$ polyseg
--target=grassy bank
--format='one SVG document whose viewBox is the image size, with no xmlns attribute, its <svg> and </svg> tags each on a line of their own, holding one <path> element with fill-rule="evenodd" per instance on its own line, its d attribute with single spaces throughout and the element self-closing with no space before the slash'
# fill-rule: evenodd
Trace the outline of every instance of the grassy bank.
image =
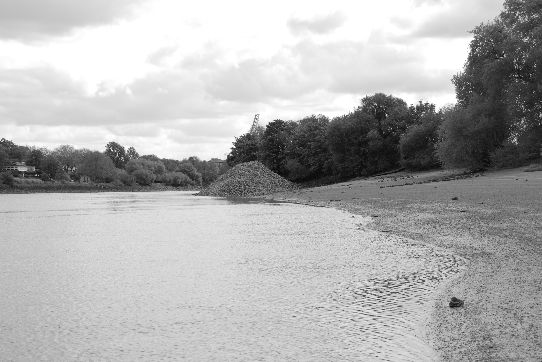
<svg viewBox="0 0 542 362">
<path fill-rule="evenodd" d="M 16 183 L 12 186 L 2 185 L 0 183 L 0 193 L 74 193 L 97 192 L 141 192 L 164 191 L 196 191 L 193 186 L 189 188 L 183 187 L 178 187 L 168 186 L 161 184 L 154 184 L 150 186 L 133 185 L 133 186 L 120 185 L 112 183 L 86 183 L 68 182 L 64 183 L 60 182 L 43 182 L 41 183 Z"/>
<path fill-rule="evenodd" d="M 447 282 L 438 292 L 428 328 L 431 343 L 445 361 L 542 360 L 542 306 L 540 302 L 542 277 L 542 171 L 524 172 L 523 168 L 468 175 L 442 171 L 420 173 L 402 173 L 273 195 L 272 198 L 338 208 L 373 218 L 372 229 L 392 233 L 447 249 L 469 261 L 469 267 L 460 277 Z M 455 310 L 446 305 L 452 295 L 465 300 L 465 307 Z"/>
</svg>

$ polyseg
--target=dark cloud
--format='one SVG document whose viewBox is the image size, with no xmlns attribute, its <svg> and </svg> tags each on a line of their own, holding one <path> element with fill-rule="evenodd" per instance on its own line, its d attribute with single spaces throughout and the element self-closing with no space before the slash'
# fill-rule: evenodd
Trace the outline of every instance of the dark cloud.
<svg viewBox="0 0 542 362">
<path fill-rule="evenodd" d="M 295 34 L 298 34 L 306 32 L 320 34 L 324 34 L 329 33 L 341 26 L 345 22 L 346 18 L 343 14 L 337 12 L 324 16 L 316 18 L 310 19 L 290 19 L 287 24 L 291 32 Z"/>
<path fill-rule="evenodd" d="M 145 0 L 25 0 L 0 0 L 0 38 L 20 40 L 34 40 L 53 35 L 61 35 L 75 28 L 109 23 L 116 19 L 129 15 L 130 9 Z"/>
<path fill-rule="evenodd" d="M 469 31 L 481 23 L 493 20 L 499 13 L 502 8 L 503 0 L 479 0 L 475 1 L 465 0 L 450 0 L 441 2 L 444 4 L 439 11 L 413 31 L 412 36 L 415 37 L 438 38 L 451 38 L 470 37 Z"/>
</svg>

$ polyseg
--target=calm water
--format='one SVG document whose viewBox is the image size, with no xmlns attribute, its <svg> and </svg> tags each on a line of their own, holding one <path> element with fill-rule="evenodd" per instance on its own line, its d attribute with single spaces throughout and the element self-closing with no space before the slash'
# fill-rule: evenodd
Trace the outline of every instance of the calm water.
<svg viewBox="0 0 542 362">
<path fill-rule="evenodd" d="M 431 360 L 436 356 L 420 337 L 419 327 L 430 304 L 430 294 L 442 280 L 458 272 L 461 262 L 452 255 L 363 229 L 363 219 L 336 210 L 286 204 L 233 203 L 218 199 L 194 197 L 187 193 L 163 193 L 52 194 L 0 195 L 0 360 L 243 360 L 247 361 L 302 360 L 320 361 L 339 360 Z"/>
</svg>

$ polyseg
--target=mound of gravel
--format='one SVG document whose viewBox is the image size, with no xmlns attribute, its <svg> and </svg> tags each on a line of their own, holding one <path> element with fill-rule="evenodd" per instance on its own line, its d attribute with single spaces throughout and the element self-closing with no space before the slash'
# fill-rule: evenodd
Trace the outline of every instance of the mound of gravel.
<svg viewBox="0 0 542 362">
<path fill-rule="evenodd" d="M 232 197 L 244 197 L 259 196 L 294 189 L 296 185 L 270 170 L 261 163 L 257 161 L 253 161 L 237 165 L 222 175 L 213 183 L 208 187 L 202 190 L 198 195 L 205 196 Z"/>
</svg>

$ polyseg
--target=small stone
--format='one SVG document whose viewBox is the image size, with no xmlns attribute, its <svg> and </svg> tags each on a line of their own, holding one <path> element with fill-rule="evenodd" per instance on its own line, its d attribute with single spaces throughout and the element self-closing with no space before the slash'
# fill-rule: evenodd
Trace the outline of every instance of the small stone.
<svg viewBox="0 0 542 362">
<path fill-rule="evenodd" d="M 455 200 L 454 201 L 459 199 L 457 198 L 459 197 L 454 196 L 454 198 L 453 196 L 451 200 Z"/>
<path fill-rule="evenodd" d="M 457 298 L 456 297 L 452 297 L 449 303 L 449 307 L 453 308 L 462 307 L 464 305 L 464 301 Z"/>
</svg>

